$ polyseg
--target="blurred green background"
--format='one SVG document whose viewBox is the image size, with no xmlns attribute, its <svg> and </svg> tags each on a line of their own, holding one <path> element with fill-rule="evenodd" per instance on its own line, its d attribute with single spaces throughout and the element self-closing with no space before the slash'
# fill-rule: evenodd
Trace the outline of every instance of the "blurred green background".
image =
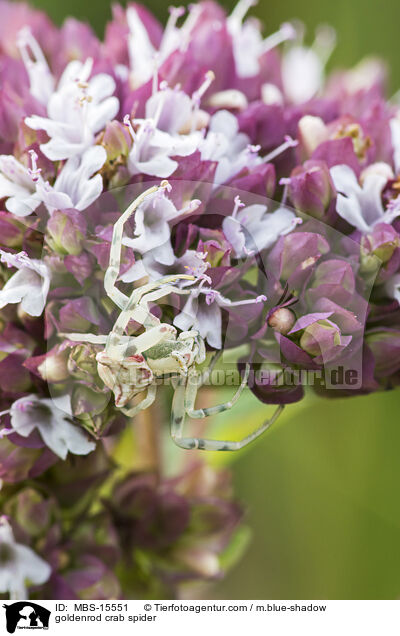
<svg viewBox="0 0 400 636">
<path fill-rule="evenodd" d="M 296 18 L 302 20 L 307 27 L 309 40 L 313 38 L 313 31 L 318 24 L 329 23 L 337 29 L 338 37 L 338 45 L 332 59 L 332 65 L 347 66 L 352 65 L 365 55 L 378 55 L 389 62 L 392 81 L 391 85 L 396 91 L 400 86 L 400 67 L 398 63 L 398 49 L 397 45 L 400 20 L 400 3 L 396 0 L 371 0 L 367 2 L 360 0 L 307 0 L 301 3 L 296 0 L 259 0 L 258 5 L 250 12 L 262 19 L 266 34 L 276 29 L 282 22 Z M 44 9 L 56 23 L 61 23 L 65 16 L 70 15 L 89 21 L 98 34 L 102 35 L 106 21 L 110 18 L 112 1 L 108 0 L 99 0 L 83 2 L 78 0 L 32 0 L 32 4 Z M 163 21 L 168 17 L 168 8 L 174 1 L 146 0 L 142 3 Z M 235 6 L 237 0 L 226 0 L 219 2 L 229 10 Z M 191 2 L 177 0 L 174 4 L 187 5 Z"/>
<path fill-rule="evenodd" d="M 288 407 L 278 424 L 250 449 L 235 456 L 234 470 L 236 493 L 247 506 L 247 520 L 254 538 L 245 557 L 226 579 L 212 590 L 214 598 L 337 599 L 396 598 L 400 596 L 400 504 L 398 497 L 400 478 L 400 391 L 359 398 L 323 400 L 311 396 L 298 405 Z M 285 20 L 300 18 L 307 26 L 310 41 L 315 25 L 328 22 L 338 30 L 338 45 L 330 63 L 336 66 L 350 66 L 366 55 L 376 54 L 386 60 L 390 69 L 392 93 L 400 87 L 398 32 L 400 21 L 400 3 L 396 0 L 371 0 L 367 3 L 360 0 L 308 0 L 303 3 L 293 0 L 260 2 L 252 12 L 261 18 L 268 33 Z M 59 24 L 67 14 L 89 21 L 100 35 L 110 14 L 110 0 L 87 2 L 79 0 L 36 0 L 32 3 L 44 9 Z M 254 426 L 268 415 L 268 410 L 248 394 L 233 412 L 223 415 L 219 427 L 228 429 L 250 415 Z M 164 20 L 170 3 L 149 0 L 144 4 Z M 235 2 L 223 2 L 230 9 Z"/>
</svg>

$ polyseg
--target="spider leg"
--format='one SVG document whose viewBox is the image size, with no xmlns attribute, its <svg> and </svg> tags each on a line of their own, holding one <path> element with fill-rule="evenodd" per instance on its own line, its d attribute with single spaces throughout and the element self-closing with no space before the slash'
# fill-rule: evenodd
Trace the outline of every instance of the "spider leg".
<svg viewBox="0 0 400 636">
<path fill-rule="evenodd" d="M 114 225 L 110 251 L 109 265 L 106 271 L 104 281 L 104 287 L 107 294 L 120 309 L 125 309 L 127 301 L 129 303 L 128 297 L 116 287 L 116 282 L 118 278 L 120 269 L 122 241 L 124 225 L 136 210 L 143 202 L 147 197 L 159 191 L 168 189 L 169 185 L 168 181 L 162 180 L 159 186 L 150 187 L 132 202 Z M 179 278 L 188 278 L 187 276 L 179 276 Z M 194 280 L 194 276 L 189 279 Z"/>
<path fill-rule="evenodd" d="M 157 386 L 154 384 L 149 385 L 146 396 L 137 404 L 133 407 L 129 409 L 130 408 L 121 408 L 120 410 L 126 415 L 130 417 L 134 417 L 139 412 L 146 409 L 152 405 L 154 401 L 156 396 Z"/>
<path fill-rule="evenodd" d="M 199 336 L 197 339 L 198 349 L 198 351 L 196 357 L 196 362 L 200 364 L 205 361 L 206 357 L 206 350 L 205 343 L 203 338 Z"/>
<path fill-rule="evenodd" d="M 141 299 L 133 310 L 129 320 L 134 320 L 143 325 L 145 329 L 147 328 L 156 326 L 160 324 L 160 320 L 152 314 L 149 307 L 149 303 L 157 300 L 171 293 L 184 294 L 190 294 L 189 290 L 185 290 L 175 287 L 172 285 L 167 285 L 154 291 L 145 293 L 144 294 Z"/>
<path fill-rule="evenodd" d="M 141 353 L 168 339 L 175 338 L 176 334 L 176 329 L 172 326 L 164 323 L 150 329 L 138 336 L 131 339 L 131 343 L 135 349 L 131 355 L 136 352 Z"/>
<path fill-rule="evenodd" d="M 134 308 L 130 310 L 128 322 L 132 320 L 142 325 L 145 329 L 149 329 L 161 325 L 159 318 L 152 314 L 149 307 L 149 303 L 157 300 L 171 293 L 186 294 L 191 293 L 187 290 L 182 290 L 171 285 L 166 285 L 154 291 L 145 293 Z M 135 293 L 140 290 L 136 289 L 133 293 Z"/>
<path fill-rule="evenodd" d="M 178 340 L 194 339 L 198 337 L 199 334 L 197 330 L 190 330 L 186 331 L 182 331 L 179 335 Z"/>
<path fill-rule="evenodd" d="M 67 339 L 76 342 L 86 342 L 94 344 L 105 344 L 107 339 L 107 335 L 100 335 L 77 333 L 58 333 L 58 337 Z"/>
<path fill-rule="evenodd" d="M 105 274 L 104 285 L 106 293 L 114 302 L 114 303 L 123 310 L 129 298 L 116 287 L 116 282 L 119 275 L 120 268 L 122 240 L 124 225 L 135 211 L 143 202 L 148 196 L 158 191 L 167 187 L 168 182 L 163 180 L 159 186 L 154 186 L 148 189 L 144 192 L 131 203 L 114 225 L 110 251 L 109 265 Z"/>
<path fill-rule="evenodd" d="M 135 307 L 138 303 L 143 302 L 143 297 L 148 295 L 152 292 L 158 291 L 158 293 L 148 300 L 154 300 L 173 292 L 183 294 L 189 294 L 191 290 L 185 290 L 169 284 L 174 283 L 179 280 L 188 280 L 192 281 L 196 280 L 196 277 L 188 274 L 177 274 L 173 275 L 167 276 L 141 286 L 133 291 L 130 297 L 124 307 L 125 310 L 130 310 Z"/>
<path fill-rule="evenodd" d="M 201 409 L 195 409 L 195 402 L 198 389 L 200 385 L 196 377 L 193 382 L 190 377 L 188 380 L 185 399 L 185 411 L 191 418 L 198 419 L 218 414 L 232 408 L 239 398 L 247 383 L 250 370 L 249 364 L 247 365 L 245 374 L 238 389 L 230 401 L 214 406 Z M 197 376 L 201 382 L 201 376 L 195 372 L 190 374 L 192 376 Z"/>
<path fill-rule="evenodd" d="M 172 406 L 171 423 L 171 436 L 174 442 L 180 447 L 184 449 L 194 449 L 214 451 L 230 451 L 239 450 L 244 447 L 257 438 L 269 428 L 276 420 L 284 408 L 283 405 L 279 405 L 270 419 L 264 422 L 262 426 L 252 433 L 238 441 L 228 440 L 215 440 L 199 438 L 183 437 L 183 427 L 185 419 L 186 408 L 188 401 L 187 392 L 189 392 L 189 402 L 192 403 L 196 396 L 199 383 L 194 382 L 194 386 L 190 390 L 189 378 L 185 379 L 181 378 L 177 385 L 174 395 Z M 192 411 L 198 415 L 199 411 L 203 412 L 202 417 L 231 408 L 240 390 L 241 393 L 243 382 L 238 391 L 230 402 L 210 409 L 202 409 L 198 411 Z M 213 409 L 220 409 L 216 411 Z"/>
<path fill-rule="evenodd" d="M 215 366 L 222 354 L 222 350 L 216 351 L 213 355 L 207 368 L 201 375 L 199 386 L 199 387 L 203 385 L 203 384 L 207 382 Z"/>
<path fill-rule="evenodd" d="M 191 340 L 195 340 L 196 345 L 195 354 L 195 359 L 196 363 L 201 364 L 206 358 L 206 350 L 204 340 L 200 335 L 198 331 L 193 329 L 194 330 L 185 331 L 181 332 L 178 337 L 178 341 Z"/>
<path fill-rule="evenodd" d="M 184 357 L 177 351 L 172 351 L 170 355 L 173 358 L 178 362 L 180 370 L 180 374 L 186 377 L 188 373 L 187 363 Z"/>
<path fill-rule="evenodd" d="M 124 308 L 117 319 L 109 335 L 106 348 L 109 354 L 115 353 L 121 339 L 124 335 L 125 330 L 128 324 L 138 307 L 141 307 L 140 311 L 147 311 L 146 303 L 159 298 L 170 293 L 190 293 L 189 290 L 181 290 L 175 286 L 168 284 L 180 279 L 189 280 L 195 280 L 194 276 L 182 274 L 165 277 L 156 281 L 142 286 L 134 290 L 125 304 Z M 161 324 L 157 319 L 157 325 Z"/>
<path fill-rule="evenodd" d="M 146 308 L 140 303 L 132 310 L 129 319 L 130 322 L 132 320 L 142 325 L 146 329 L 148 329 L 160 325 L 160 320 Z"/>
</svg>

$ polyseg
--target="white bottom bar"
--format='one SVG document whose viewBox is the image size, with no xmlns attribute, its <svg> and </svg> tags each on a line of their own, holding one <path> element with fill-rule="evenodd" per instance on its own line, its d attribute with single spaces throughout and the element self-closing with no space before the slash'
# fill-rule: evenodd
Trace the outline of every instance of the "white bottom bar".
<svg viewBox="0 0 400 636">
<path fill-rule="evenodd" d="M 31 633 L 68 634 L 89 636 L 93 634 L 99 636 L 113 634 L 167 634 L 173 636 L 213 636 L 229 629 L 244 631 L 251 629 L 256 634 L 321 636 L 356 635 L 361 633 L 365 636 L 381 634 L 388 636 L 400 633 L 400 601 L 355 601 L 265 600 L 243 601 L 135 601 L 131 600 L 110 602 L 100 601 L 24 601 L 6 601 L 0 611 L 0 634 L 13 633 L 20 636 Z"/>
</svg>

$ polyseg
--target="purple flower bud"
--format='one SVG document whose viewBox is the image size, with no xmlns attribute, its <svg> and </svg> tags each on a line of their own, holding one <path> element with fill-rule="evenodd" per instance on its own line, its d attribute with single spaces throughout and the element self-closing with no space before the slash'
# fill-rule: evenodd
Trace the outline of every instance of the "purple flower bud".
<svg viewBox="0 0 400 636">
<path fill-rule="evenodd" d="M 95 437 L 99 438 L 104 436 L 110 432 L 110 428 L 113 427 L 113 431 L 120 429 L 121 421 L 125 419 L 123 416 L 116 415 L 115 410 L 111 409 L 110 395 L 109 391 L 100 392 L 99 388 L 95 384 L 95 378 L 93 378 L 93 383 L 89 386 L 85 384 L 77 382 L 73 377 L 70 387 L 71 393 L 71 401 L 72 411 L 74 415 L 80 422 L 81 426 Z"/>
<path fill-rule="evenodd" d="M 98 141 L 105 149 L 107 153 L 107 163 L 114 163 L 118 158 L 127 156 L 132 145 L 132 139 L 125 125 L 118 121 L 114 120 L 106 124 L 105 130 L 99 137 Z"/>
<path fill-rule="evenodd" d="M 104 390 L 103 384 L 98 375 L 97 369 L 96 354 L 103 348 L 101 347 L 86 343 L 75 345 L 70 351 L 67 366 L 69 374 L 90 388 L 97 391 Z"/>
<path fill-rule="evenodd" d="M 289 309 L 285 307 L 278 307 L 271 312 L 268 319 L 268 325 L 278 332 L 285 335 L 290 331 L 294 324 L 296 319 L 294 313 Z"/>
<path fill-rule="evenodd" d="M 82 545 L 81 552 L 78 556 L 76 567 L 65 573 L 64 577 L 66 585 L 73 590 L 73 598 L 98 599 L 102 599 L 119 598 L 121 594 L 120 587 L 117 578 L 111 569 L 97 556 L 90 554 L 85 554 L 85 549 Z M 65 592 L 58 597 L 65 598 Z M 93 546 L 95 551 L 97 546 Z M 103 546 L 102 553 L 105 551 Z"/>
<path fill-rule="evenodd" d="M 78 384 L 74 387 L 71 402 L 73 414 L 83 420 L 89 415 L 97 415 L 102 414 L 109 401 L 109 395 L 101 393 L 92 390 L 88 387 L 82 384 Z"/>
<path fill-rule="evenodd" d="M 54 53 L 54 66 L 57 74 L 61 74 L 67 64 L 74 59 L 81 60 L 85 60 L 90 57 L 97 61 L 101 56 L 101 45 L 90 26 L 72 17 L 68 17 L 64 22 L 60 30 L 57 34 L 57 42 Z"/>
<path fill-rule="evenodd" d="M 43 355 L 31 357 L 25 361 L 24 366 L 47 382 L 52 383 L 62 382 L 68 378 L 69 374 L 67 366 L 68 352 L 64 345 L 56 345 L 47 353 Z"/>
<path fill-rule="evenodd" d="M 339 328 L 336 324 L 329 320 L 317 320 L 305 328 L 300 339 L 300 347 L 305 351 L 322 363 L 327 362 L 335 358 L 351 340 L 351 336 L 342 336 Z"/>
<path fill-rule="evenodd" d="M 75 255 L 71 254 L 67 255 L 64 260 L 64 264 L 66 268 L 76 279 L 83 286 L 84 281 L 88 279 L 92 272 L 94 267 L 94 260 L 92 255 L 85 251 L 82 251 L 79 255 Z"/>
<path fill-rule="evenodd" d="M 276 381 L 279 376 L 279 372 L 276 374 L 267 367 L 265 374 L 262 367 L 256 369 L 255 382 L 251 384 L 251 389 L 257 399 L 266 404 L 289 404 L 294 403 L 302 399 L 304 394 L 302 385 L 294 382 L 288 383 L 286 377 L 284 382 Z M 308 355 L 303 352 L 303 356 Z M 301 349 L 297 347 L 300 351 Z"/>
<path fill-rule="evenodd" d="M 53 213 L 47 224 L 47 229 L 48 233 L 46 238 L 48 243 L 53 250 L 61 254 L 66 254 L 79 255 L 82 250 L 82 244 L 86 234 L 86 222 L 82 214 L 76 210 L 71 209 L 62 212 L 57 210 Z"/>
<path fill-rule="evenodd" d="M 398 248 L 400 244 L 399 235 L 392 226 L 385 223 L 379 223 L 374 226 L 371 233 L 363 236 L 361 240 L 361 272 L 366 272 L 371 271 L 375 272 L 380 263 L 386 264 L 391 260 L 394 253 Z"/>
<path fill-rule="evenodd" d="M 229 186 L 236 189 L 250 192 L 271 198 L 274 196 L 276 185 L 276 171 L 274 165 L 271 163 L 262 163 L 264 164 L 257 165 L 247 170 L 248 174 L 242 172 L 239 176 L 235 177 L 229 182 Z"/>
<path fill-rule="evenodd" d="M 12 517 L 19 526 L 32 537 L 37 537 L 46 531 L 51 521 L 51 514 L 54 503 L 49 499 L 45 499 L 44 496 L 32 488 L 26 487 L 7 501 L 5 508 L 5 512 Z"/>
<path fill-rule="evenodd" d="M 263 153 L 271 151 L 282 143 L 286 130 L 285 125 L 283 108 L 279 105 L 274 104 L 270 105 L 257 101 L 250 104 L 243 112 L 239 114 L 238 119 L 240 130 L 248 135 L 252 143 L 261 146 Z"/>
<path fill-rule="evenodd" d="M 117 485 L 110 503 L 115 524 L 120 533 L 122 546 L 128 550 L 135 546 L 150 549 L 164 549 L 174 544 L 187 528 L 190 516 L 189 502 L 170 488 L 159 488 L 154 475 L 149 474 L 143 476 L 131 475 Z"/>
<path fill-rule="evenodd" d="M 400 367 L 400 330 L 386 328 L 385 330 L 376 330 L 366 336 L 366 342 L 373 354 L 375 362 L 375 377 L 384 379 L 399 371 Z"/>
<path fill-rule="evenodd" d="M 310 160 L 305 162 L 303 166 L 299 166 L 293 170 L 290 180 L 289 193 L 292 202 L 296 209 L 303 213 L 322 219 L 327 211 L 335 191 L 327 165 L 324 161 Z"/>
<path fill-rule="evenodd" d="M 341 306 L 327 298 L 324 297 L 317 300 L 314 309 L 318 312 L 323 312 L 330 313 L 329 318 L 337 324 L 342 332 L 347 334 L 359 332 L 362 329 L 364 316 L 366 309 L 366 304 L 359 299 L 355 299 L 355 309 L 357 309 L 357 315 L 355 312 Z"/>
<path fill-rule="evenodd" d="M 336 165 L 346 164 L 358 175 L 360 171 L 360 163 L 355 153 L 353 143 L 351 137 L 345 137 L 338 139 L 330 139 L 322 143 L 316 148 L 311 157 L 314 160 L 321 160 L 325 161 L 329 168 L 330 168 Z"/>
<path fill-rule="evenodd" d="M 5 211 L 0 211 L 0 230 L 1 242 L 3 246 L 17 249 L 22 247 L 23 237 L 25 228 L 23 224 L 19 222 L 15 216 Z"/>
<path fill-rule="evenodd" d="M 191 547 L 181 548 L 174 551 L 174 557 L 196 573 L 205 578 L 210 578 L 217 577 L 221 570 L 219 559 L 217 554 L 211 550 L 205 547 Z"/>
<path fill-rule="evenodd" d="M 317 266 L 315 271 L 311 289 L 307 290 L 307 298 L 313 309 L 317 300 L 323 297 L 328 298 L 340 305 L 345 306 L 353 299 L 355 291 L 355 278 L 354 273 L 350 264 L 344 260 L 336 259 L 331 259 L 321 263 Z"/>
<path fill-rule="evenodd" d="M 86 332 L 92 324 L 98 325 L 100 320 L 98 310 L 95 304 L 91 298 L 83 296 L 83 297 L 67 301 L 59 312 L 59 323 L 60 329 L 66 332 L 71 331 Z"/>
<path fill-rule="evenodd" d="M 270 266 L 276 277 L 286 282 L 290 280 L 290 287 L 294 287 L 302 284 L 310 275 L 321 256 L 329 251 L 329 245 L 325 239 L 320 234 L 308 232 L 293 232 L 285 236 L 282 236 L 271 251 L 269 259 Z"/>
<path fill-rule="evenodd" d="M 17 440 L 13 438 L 18 438 L 26 443 L 26 439 L 12 434 L 12 440 L 7 437 L 0 439 L 0 478 L 7 483 L 14 483 L 35 477 L 41 474 L 57 461 L 58 458 L 48 448 L 32 448 L 27 446 L 17 445 Z"/>
<path fill-rule="evenodd" d="M 31 379 L 28 370 L 23 367 L 24 361 L 31 355 L 35 345 L 34 341 L 29 335 L 15 327 L 10 323 L 6 327 L 0 336 L 0 383 L 2 390 L 13 394 L 28 391 L 31 385 Z"/>
</svg>

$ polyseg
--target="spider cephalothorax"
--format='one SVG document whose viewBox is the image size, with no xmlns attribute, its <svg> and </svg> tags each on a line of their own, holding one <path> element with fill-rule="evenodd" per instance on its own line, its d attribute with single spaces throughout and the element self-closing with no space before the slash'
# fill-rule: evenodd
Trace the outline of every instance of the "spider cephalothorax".
<svg viewBox="0 0 400 636">
<path fill-rule="evenodd" d="M 207 359 L 204 342 L 198 331 L 193 329 L 179 333 L 172 325 L 162 323 L 150 310 L 149 304 L 171 294 L 189 295 L 194 292 L 189 288 L 178 287 L 175 282 L 183 280 L 196 282 L 196 277 L 188 274 L 179 274 L 168 276 L 134 289 L 128 298 L 116 285 L 120 269 L 121 249 L 124 224 L 147 196 L 171 188 L 165 180 L 159 187 L 155 186 L 146 191 L 132 203 L 114 225 L 109 264 L 105 275 L 104 286 L 107 294 L 122 311 L 109 334 L 102 336 L 91 334 L 59 334 L 75 342 L 88 342 L 105 345 L 105 349 L 97 354 L 98 373 L 104 383 L 115 394 L 115 406 L 131 417 L 152 404 L 155 400 L 158 378 L 173 377 L 174 395 L 171 418 L 171 435 L 176 444 L 185 449 L 222 450 L 237 450 L 255 439 L 273 423 L 283 407 L 279 406 L 272 417 L 253 433 L 238 442 L 183 437 L 183 426 L 186 414 L 194 418 L 202 418 L 230 409 L 238 399 L 247 382 L 249 370 L 247 366 L 241 384 L 231 401 L 217 406 L 201 409 L 195 409 L 196 393 L 208 378 L 219 355 L 215 354 L 208 368 L 201 373 L 196 367 Z M 144 330 L 139 336 L 127 336 L 126 330 L 130 321 L 141 324 Z M 134 405 L 130 404 L 133 398 L 145 392 L 145 396 Z"/>
<path fill-rule="evenodd" d="M 204 358 L 204 346 L 200 337 L 196 331 L 184 332 L 177 337 L 176 329 L 170 325 L 160 324 L 160 326 L 149 330 L 146 334 L 146 338 L 130 336 L 125 343 L 112 349 L 110 345 L 103 351 L 98 353 L 96 357 L 99 375 L 105 385 L 114 392 L 116 406 L 120 408 L 124 407 L 137 395 L 152 384 L 155 378 L 159 378 L 165 375 L 180 375 L 187 376 L 188 370 L 195 362 L 202 362 Z M 149 342 L 153 342 L 152 346 L 147 346 Z"/>
<path fill-rule="evenodd" d="M 107 387 L 113 391 L 115 399 L 115 405 L 118 407 L 125 407 L 136 395 L 140 393 L 152 383 L 154 378 L 153 374 L 142 354 L 138 354 L 120 359 L 114 359 L 109 356 L 106 351 L 98 352 L 96 357 L 99 376 Z"/>
</svg>

